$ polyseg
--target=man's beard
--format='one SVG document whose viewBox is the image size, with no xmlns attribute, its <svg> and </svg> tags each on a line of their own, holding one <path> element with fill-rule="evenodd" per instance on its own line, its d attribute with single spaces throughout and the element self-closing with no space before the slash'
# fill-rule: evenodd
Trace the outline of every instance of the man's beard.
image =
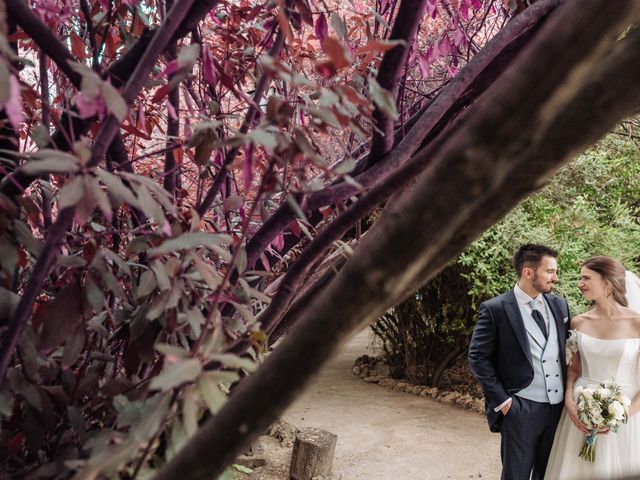
<svg viewBox="0 0 640 480">
<path fill-rule="evenodd" d="M 540 280 L 538 276 L 534 274 L 534 278 L 532 280 L 532 286 L 540 293 L 549 293 L 553 290 L 554 283 L 546 284 L 541 281 Z"/>
</svg>

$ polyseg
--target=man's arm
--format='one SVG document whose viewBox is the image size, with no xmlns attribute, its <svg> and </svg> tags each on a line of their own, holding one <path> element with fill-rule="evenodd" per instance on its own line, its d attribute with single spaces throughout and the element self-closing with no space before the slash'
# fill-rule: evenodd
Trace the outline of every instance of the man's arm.
<svg viewBox="0 0 640 480">
<path fill-rule="evenodd" d="M 493 365 L 491 360 L 494 354 L 496 338 L 496 329 L 494 320 L 490 310 L 486 303 L 482 303 L 479 308 L 478 320 L 475 327 L 470 343 L 468 357 L 470 367 L 472 372 L 481 385 L 485 395 L 489 407 L 495 410 L 501 409 L 505 414 L 511 404 L 507 402 L 510 398 L 498 379 Z"/>
</svg>

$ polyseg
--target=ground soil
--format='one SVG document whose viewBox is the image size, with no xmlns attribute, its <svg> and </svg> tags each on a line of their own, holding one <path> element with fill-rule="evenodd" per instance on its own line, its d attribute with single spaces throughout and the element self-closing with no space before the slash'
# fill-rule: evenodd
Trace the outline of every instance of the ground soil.
<svg viewBox="0 0 640 480">
<path fill-rule="evenodd" d="M 352 374 L 355 359 L 365 353 L 372 355 L 370 334 L 366 331 L 354 337 L 328 363 L 303 393 L 281 418 L 284 422 L 299 428 L 312 427 L 327 430 L 338 436 L 331 480 L 434 480 L 479 478 L 498 479 L 500 470 L 499 449 L 499 436 L 489 432 L 485 419 L 481 414 L 427 398 L 386 389 L 376 384 L 367 383 Z M 288 435 L 285 428 L 280 428 L 280 439 L 263 436 L 260 441 L 263 452 L 255 455 L 266 458 L 267 463 L 264 467 L 256 468 L 251 475 L 240 474 L 238 480 L 289 480 L 288 472 L 293 434 Z M 443 388 L 462 391 L 476 397 L 475 385 L 464 365 L 460 363 L 446 376 Z"/>
</svg>

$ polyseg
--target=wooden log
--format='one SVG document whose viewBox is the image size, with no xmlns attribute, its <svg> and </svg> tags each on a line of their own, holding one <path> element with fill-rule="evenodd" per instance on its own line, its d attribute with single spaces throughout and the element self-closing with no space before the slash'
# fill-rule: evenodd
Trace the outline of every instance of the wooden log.
<svg viewBox="0 0 640 480">
<path fill-rule="evenodd" d="M 300 430 L 297 435 L 294 443 L 290 467 L 290 480 L 312 480 L 314 477 L 329 478 L 331 474 L 333 458 L 338 435 L 320 429 L 312 428 L 306 428 Z"/>
</svg>

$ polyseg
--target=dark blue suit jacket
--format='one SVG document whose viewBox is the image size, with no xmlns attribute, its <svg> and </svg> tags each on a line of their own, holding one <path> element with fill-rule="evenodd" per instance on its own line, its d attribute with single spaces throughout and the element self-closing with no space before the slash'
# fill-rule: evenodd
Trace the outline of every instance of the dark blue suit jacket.
<svg viewBox="0 0 640 480">
<path fill-rule="evenodd" d="M 471 369 L 483 389 L 485 397 L 485 411 L 491 431 L 499 432 L 504 414 L 493 410 L 498 406 L 519 391 L 527 387 L 533 380 L 534 374 L 528 337 L 517 301 L 513 290 L 482 303 L 479 308 L 479 316 L 470 343 L 468 356 Z M 557 328 L 563 377 L 566 380 L 565 344 L 570 317 L 569 309 L 566 301 L 561 297 L 551 294 L 544 294 L 553 316 Z"/>
</svg>

